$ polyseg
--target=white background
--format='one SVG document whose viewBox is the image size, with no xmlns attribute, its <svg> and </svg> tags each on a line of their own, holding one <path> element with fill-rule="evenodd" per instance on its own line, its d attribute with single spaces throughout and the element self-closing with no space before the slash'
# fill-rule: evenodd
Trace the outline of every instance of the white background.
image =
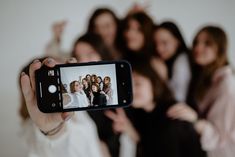
<svg viewBox="0 0 235 157">
<path fill-rule="evenodd" d="M 109 76 L 111 80 L 111 88 L 113 91 L 113 101 L 112 105 L 114 105 L 118 104 L 117 95 L 117 90 L 116 73 L 116 69 L 115 64 L 110 64 L 108 65 L 90 66 L 71 67 L 67 67 L 61 68 L 60 69 L 61 80 L 62 84 L 67 84 L 67 90 L 69 93 L 70 89 L 70 83 L 73 81 L 82 81 L 78 79 L 81 75 L 83 80 L 87 74 L 93 75 L 94 74 L 98 77 L 100 75 L 103 81 L 104 77 Z"/>
<path fill-rule="evenodd" d="M 18 82 L 18 77 L 19 69 L 32 58 L 43 54 L 45 45 L 51 37 L 51 24 L 55 21 L 65 19 L 69 21 L 64 36 L 63 44 L 64 49 L 69 50 L 72 43 L 75 38 L 86 30 L 87 19 L 93 9 L 102 6 L 107 6 L 112 8 L 116 12 L 118 16 L 123 17 L 126 13 L 129 7 L 136 1 L 132 0 L 92 0 L 88 1 L 82 0 L 0 0 L 0 67 L 1 81 L 0 85 L 1 89 L 0 98 L 1 102 L 0 117 L 0 157 L 21 157 L 26 156 L 19 136 L 20 120 L 18 116 L 19 103 Z M 229 48 L 229 58 L 235 65 L 235 30 L 234 32 L 235 24 L 234 16 L 235 14 L 235 0 L 151 0 L 148 11 L 153 18 L 155 22 L 160 22 L 166 19 L 173 19 L 178 23 L 187 42 L 190 46 L 191 41 L 198 29 L 206 24 L 217 24 L 222 26 L 226 31 L 228 35 L 230 43 Z"/>
</svg>

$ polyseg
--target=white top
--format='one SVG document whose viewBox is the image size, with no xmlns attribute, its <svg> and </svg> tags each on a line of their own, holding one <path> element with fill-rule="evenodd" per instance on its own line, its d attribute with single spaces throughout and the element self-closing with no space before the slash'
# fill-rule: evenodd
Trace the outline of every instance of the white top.
<svg viewBox="0 0 235 157">
<path fill-rule="evenodd" d="M 51 139 L 41 133 L 31 120 L 27 120 L 22 127 L 22 137 L 25 141 L 26 147 L 28 150 L 28 157 L 102 157 L 101 152 L 100 145 L 95 124 L 94 123 L 89 116 L 86 111 L 82 111 L 78 113 L 80 114 L 75 114 L 73 118 L 67 122 L 66 121 L 65 133 L 56 139 Z"/>
<path fill-rule="evenodd" d="M 88 99 L 84 91 L 82 90 L 81 92 L 77 92 L 69 94 L 71 98 L 71 102 L 68 104 L 63 107 L 65 108 L 73 108 L 84 107 L 88 107 L 89 105 Z"/>
<path fill-rule="evenodd" d="M 177 101 L 181 102 L 185 102 L 187 96 L 188 88 L 191 79 L 191 75 L 190 64 L 187 56 L 185 53 L 181 53 L 176 59 L 173 65 L 172 73 L 172 77 L 169 81 L 168 83 L 173 93 L 173 94 Z"/>
<path fill-rule="evenodd" d="M 227 66 L 217 70 L 213 77 L 212 85 L 208 91 L 207 94 L 199 105 L 199 108 L 201 112 L 205 111 L 209 108 L 207 116 L 207 124 L 201 134 L 201 144 L 203 149 L 207 152 L 209 157 L 235 157 L 235 78 L 232 73 L 231 67 Z"/>
</svg>

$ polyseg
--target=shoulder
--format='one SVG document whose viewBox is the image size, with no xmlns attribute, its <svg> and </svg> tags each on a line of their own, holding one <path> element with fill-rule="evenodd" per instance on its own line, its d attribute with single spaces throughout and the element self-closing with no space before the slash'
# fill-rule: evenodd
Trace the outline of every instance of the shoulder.
<svg viewBox="0 0 235 157">
<path fill-rule="evenodd" d="M 226 89 L 231 92 L 235 92 L 235 75 L 232 71 L 232 70 L 231 66 L 226 66 L 221 68 L 216 71 L 213 77 L 213 84 L 218 85 L 221 87 L 225 88 Z"/>
<path fill-rule="evenodd" d="M 185 66 L 189 67 L 189 59 L 187 54 L 183 52 L 176 58 L 174 65 L 175 66 Z"/>
</svg>

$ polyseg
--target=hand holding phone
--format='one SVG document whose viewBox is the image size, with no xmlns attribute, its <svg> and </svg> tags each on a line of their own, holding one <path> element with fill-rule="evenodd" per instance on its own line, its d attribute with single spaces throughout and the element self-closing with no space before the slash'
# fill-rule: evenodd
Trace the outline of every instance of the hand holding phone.
<svg viewBox="0 0 235 157">
<path fill-rule="evenodd" d="M 132 87 L 131 68 L 129 63 L 125 61 L 102 61 L 98 62 L 95 62 L 67 64 L 62 64 L 51 67 L 44 66 L 37 70 L 35 75 L 36 83 L 36 94 L 38 107 L 41 111 L 46 113 L 57 112 L 77 111 L 82 110 L 88 110 L 101 109 L 121 107 L 125 107 L 129 105 L 132 101 Z"/>
<path fill-rule="evenodd" d="M 52 130 L 57 127 L 66 120 L 67 120 L 73 116 L 73 112 L 56 113 L 46 114 L 40 111 L 38 107 L 35 90 L 35 71 L 41 68 L 43 64 L 44 65 L 52 68 L 53 67 L 57 64 L 53 59 L 49 58 L 48 58 L 41 62 L 38 60 L 34 60 L 34 62 L 29 65 L 29 75 L 24 72 L 21 73 L 21 77 L 20 80 L 21 84 L 21 88 L 26 104 L 30 117 L 32 120 L 41 131 L 46 132 Z M 74 60 L 70 60 L 69 62 L 75 62 Z"/>
</svg>

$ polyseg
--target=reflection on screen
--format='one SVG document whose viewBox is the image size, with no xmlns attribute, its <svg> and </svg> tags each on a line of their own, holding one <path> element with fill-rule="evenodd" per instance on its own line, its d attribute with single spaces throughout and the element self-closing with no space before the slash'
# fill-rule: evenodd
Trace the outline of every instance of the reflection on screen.
<svg viewBox="0 0 235 157">
<path fill-rule="evenodd" d="M 114 105 L 118 105 L 117 87 L 116 76 L 116 71 L 115 64 L 110 64 L 106 65 L 91 65 L 87 66 L 65 67 L 60 68 L 61 84 L 63 103 L 63 109 L 73 108 L 96 107 L 101 106 Z"/>
</svg>

